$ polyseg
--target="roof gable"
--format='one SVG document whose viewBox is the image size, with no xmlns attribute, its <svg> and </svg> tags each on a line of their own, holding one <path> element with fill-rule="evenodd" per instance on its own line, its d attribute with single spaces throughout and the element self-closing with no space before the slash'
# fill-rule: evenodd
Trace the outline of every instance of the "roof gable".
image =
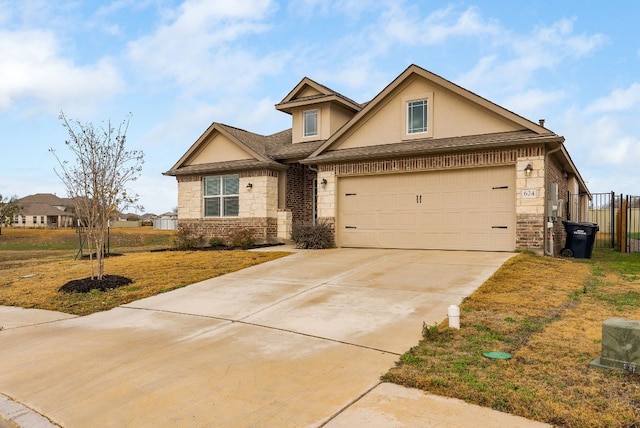
<svg viewBox="0 0 640 428">
<path fill-rule="evenodd" d="M 429 99 L 434 132 L 429 138 L 446 138 L 470 135 L 528 130 L 534 134 L 555 135 L 547 129 L 524 118 L 443 78 L 415 65 L 411 65 L 407 69 L 385 88 L 344 126 L 334 134 L 309 157 L 316 157 L 325 151 L 399 142 L 403 140 L 400 134 L 406 126 L 405 109 L 405 102 L 413 97 Z"/>
<path fill-rule="evenodd" d="M 264 155 L 264 142 L 261 141 L 262 136 L 214 122 L 198 139 L 171 169 L 173 171 L 189 166 L 226 162 L 238 161 L 251 159 L 263 162 L 267 162 L 271 161 Z"/>
<path fill-rule="evenodd" d="M 362 108 L 360 104 L 329 88 L 316 82 L 306 76 L 288 93 L 282 101 L 275 106 L 278 110 L 291 113 L 292 109 L 326 102 L 335 102 L 353 111 L 358 111 Z"/>
</svg>

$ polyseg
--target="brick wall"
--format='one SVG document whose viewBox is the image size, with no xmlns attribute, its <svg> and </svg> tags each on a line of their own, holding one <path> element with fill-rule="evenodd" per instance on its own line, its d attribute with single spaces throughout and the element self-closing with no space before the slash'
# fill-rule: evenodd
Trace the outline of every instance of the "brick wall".
<svg viewBox="0 0 640 428">
<path fill-rule="evenodd" d="M 351 175 L 396 172 L 422 171 L 439 169 L 460 168 L 474 166 L 486 166 L 514 164 L 521 158 L 544 155 L 544 147 L 540 145 L 519 148 L 462 153 L 435 155 L 385 160 L 377 160 L 319 165 L 319 172 L 326 172 L 331 171 L 338 175 Z"/>
<path fill-rule="evenodd" d="M 257 243 L 274 243 L 278 242 L 277 231 L 277 218 L 238 218 L 212 218 L 190 219 L 178 219 L 178 225 L 188 227 L 198 234 L 204 236 L 206 241 L 213 237 L 217 237 L 226 238 L 230 232 L 240 229 L 252 229 L 254 232 L 253 236 Z"/>
<path fill-rule="evenodd" d="M 567 219 L 566 207 L 568 187 L 568 179 L 564 176 L 564 172 L 562 166 L 558 162 L 553 155 L 551 155 L 547 166 L 548 180 L 547 182 L 549 186 L 553 183 L 558 183 L 558 199 L 562 199 L 564 202 L 562 209 L 563 210 L 562 217 L 559 217 L 554 224 L 553 232 L 554 236 L 554 254 L 558 254 L 560 250 L 564 247 L 566 239 L 566 233 L 562 221 Z"/>
<path fill-rule="evenodd" d="M 544 248 L 544 215 L 534 214 L 516 214 L 516 248 L 521 249 L 530 249 L 541 253 Z"/>
<path fill-rule="evenodd" d="M 307 224 L 313 222 L 313 181 L 317 175 L 315 171 L 313 171 L 307 166 L 300 164 L 290 164 L 287 173 L 286 194 L 285 207 L 292 212 L 292 224 Z"/>
</svg>

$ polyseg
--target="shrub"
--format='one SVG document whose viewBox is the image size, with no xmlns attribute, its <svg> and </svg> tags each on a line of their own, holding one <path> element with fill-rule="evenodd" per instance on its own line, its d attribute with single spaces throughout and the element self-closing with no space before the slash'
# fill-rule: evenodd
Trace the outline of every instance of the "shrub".
<svg viewBox="0 0 640 428">
<path fill-rule="evenodd" d="M 175 238 L 174 243 L 175 248 L 183 250 L 188 249 L 200 248 L 203 244 L 204 238 L 202 234 L 198 234 L 193 228 L 187 225 L 179 225 L 176 234 Z"/>
<path fill-rule="evenodd" d="M 335 247 L 333 232 L 331 226 L 324 222 L 319 222 L 315 224 L 292 225 L 291 239 L 295 242 L 297 248 L 304 249 L 323 249 Z"/>
<path fill-rule="evenodd" d="M 251 247 L 255 245 L 255 231 L 250 228 L 234 229 L 228 234 L 227 241 L 228 246 L 235 248 L 247 248 Z"/>
<path fill-rule="evenodd" d="M 212 237 L 211 237 L 209 241 L 209 245 L 212 247 L 218 248 L 225 247 L 226 245 L 224 238 L 216 236 Z"/>
</svg>

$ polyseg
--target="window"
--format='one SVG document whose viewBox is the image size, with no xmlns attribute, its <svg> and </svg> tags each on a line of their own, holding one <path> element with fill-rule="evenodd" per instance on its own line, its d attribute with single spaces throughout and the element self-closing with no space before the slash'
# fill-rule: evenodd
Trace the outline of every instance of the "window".
<svg viewBox="0 0 640 428">
<path fill-rule="evenodd" d="M 41 224 L 45 224 L 45 217 L 43 216 L 41 216 L 40 219 Z"/>
<path fill-rule="evenodd" d="M 24 214 L 22 217 L 22 223 L 23 225 L 26 224 L 26 217 Z"/>
<path fill-rule="evenodd" d="M 14 215 L 14 224 L 19 224 L 19 217 L 18 215 Z"/>
<path fill-rule="evenodd" d="M 309 110 L 303 112 L 303 137 L 316 136 L 318 133 L 318 110 Z"/>
<path fill-rule="evenodd" d="M 37 216 L 33 216 L 33 223 L 34 225 L 38 223 L 38 221 Z"/>
<path fill-rule="evenodd" d="M 428 104 L 426 99 L 423 100 L 411 101 L 407 104 L 408 109 L 407 112 L 407 133 L 410 134 L 428 132 L 427 117 Z"/>
<path fill-rule="evenodd" d="M 204 177 L 204 217 L 227 217 L 238 216 L 239 210 L 239 175 L 226 175 L 222 176 Z"/>
</svg>

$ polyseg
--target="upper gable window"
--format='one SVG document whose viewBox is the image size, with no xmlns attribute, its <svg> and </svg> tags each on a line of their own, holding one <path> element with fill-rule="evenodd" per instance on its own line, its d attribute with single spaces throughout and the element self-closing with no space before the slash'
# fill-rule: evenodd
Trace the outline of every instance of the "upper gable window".
<svg viewBox="0 0 640 428">
<path fill-rule="evenodd" d="M 428 132 L 428 100 L 424 99 L 407 102 L 407 133 L 410 134 L 423 133 Z"/>
<path fill-rule="evenodd" d="M 308 110 L 303 112 L 303 137 L 318 136 L 318 110 Z"/>
</svg>

